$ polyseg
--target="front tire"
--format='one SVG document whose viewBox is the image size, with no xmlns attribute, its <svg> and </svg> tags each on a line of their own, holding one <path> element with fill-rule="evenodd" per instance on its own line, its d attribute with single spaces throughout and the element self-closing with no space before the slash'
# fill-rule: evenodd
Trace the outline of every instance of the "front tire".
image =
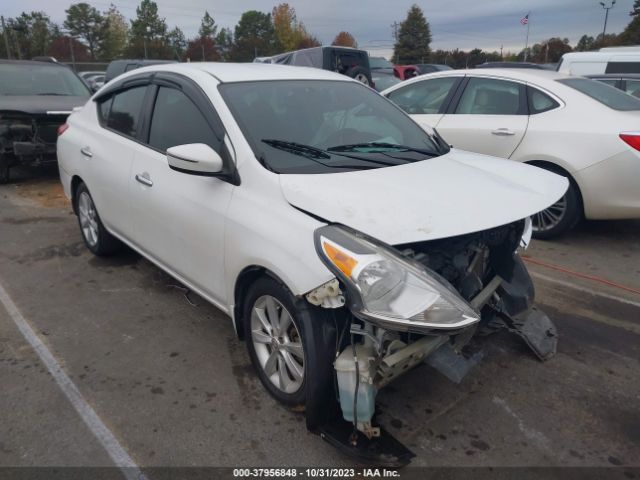
<svg viewBox="0 0 640 480">
<path fill-rule="evenodd" d="M 335 347 L 335 336 L 323 334 L 327 327 L 326 316 L 301 299 L 296 297 L 282 284 L 270 277 L 262 277 L 252 284 L 245 298 L 243 309 L 244 332 L 250 358 L 263 385 L 274 398 L 287 406 L 296 407 L 308 404 L 308 395 L 317 395 L 317 391 L 331 386 L 332 360 Z"/>
<path fill-rule="evenodd" d="M 75 196 L 77 214 L 80 227 L 84 242 L 88 249 L 97 256 L 110 256 L 119 250 L 121 246 L 121 242 L 107 231 L 102 222 L 96 208 L 88 189 L 84 183 L 80 183 L 77 188 Z"/>
<path fill-rule="evenodd" d="M 566 177 L 569 181 L 569 187 L 565 195 L 552 205 L 546 209 L 532 216 L 533 228 L 533 238 L 540 239 L 549 239 L 557 237 L 567 232 L 572 229 L 578 224 L 582 217 L 582 205 L 578 188 L 574 181 L 561 171 L 549 168 L 546 169 L 552 172 Z"/>
</svg>

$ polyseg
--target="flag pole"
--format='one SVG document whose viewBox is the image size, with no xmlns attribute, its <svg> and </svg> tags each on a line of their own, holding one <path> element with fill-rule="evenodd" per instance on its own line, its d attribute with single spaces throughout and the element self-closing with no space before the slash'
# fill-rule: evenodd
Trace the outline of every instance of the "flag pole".
<svg viewBox="0 0 640 480">
<path fill-rule="evenodd" d="M 529 35 L 530 29 L 531 17 L 531 13 L 530 11 L 527 15 L 527 31 L 525 48 L 524 55 L 524 62 L 527 62 L 528 50 Z"/>
</svg>

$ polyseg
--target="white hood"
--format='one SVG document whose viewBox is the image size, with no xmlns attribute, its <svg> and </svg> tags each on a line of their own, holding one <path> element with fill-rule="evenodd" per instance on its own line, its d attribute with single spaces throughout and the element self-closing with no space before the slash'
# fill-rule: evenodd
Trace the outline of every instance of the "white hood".
<svg viewBox="0 0 640 480">
<path fill-rule="evenodd" d="M 452 149 L 447 155 L 410 164 L 378 169 L 329 174 L 310 174 L 280 175 L 281 188 L 286 199 L 291 205 L 329 221 L 346 225 L 392 245 L 450 237 L 492 228 L 525 218 L 546 208 L 557 201 L 569 187 L 567 179 L 539 168 L 507 160 Z"/>
</svg>

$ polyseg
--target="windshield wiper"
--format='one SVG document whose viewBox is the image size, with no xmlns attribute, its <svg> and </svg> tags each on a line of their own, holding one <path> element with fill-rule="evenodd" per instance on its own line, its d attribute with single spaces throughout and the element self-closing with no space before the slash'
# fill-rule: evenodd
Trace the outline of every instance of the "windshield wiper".
<svg viewBox="0 0 640 480">
<path fill-rule="evenodd" d="M 320 161 L 320 159 L 329 159 L 332 157 L 324 151 L 318 148 L 298 143 L 272 139 L 262 139 L 263 142 L 275 148 L 283 150 L 293 154 L 299 155 L 328 168 L 341 169 L 358 169 L 360 170 L 378 168 L 374 166 L 346 164 L 330 164 Z M 266 160 L 262 153 L 258 159 L 260 163 L 270 170 L 274 171 Z M 369 160 L 355 157 L 349 157 L 366 162 Z"/>
<path fill-rule="evenodd" d="M 385 142 L 369 142 L 367 143 L 363 143 L 343 145 L 331 147 L 326 150 L 330 152 L 358 152 L 358 149 L 373 148 L 394 149 L 392 150 L 410 151 L 432 156 L 437 156 L 434 152 L 424 149 L 404 145 L 387 143 Z M 370 154 L 375 152 L 366 152 Z"/>
<path fill-rule="evenodd" d="M 320 159 L 330 159 L 331 157 L 324 150 L 314 147 L 294 142 L 272 139 L 262 139 L 261 141 L 275 148 L 290 152 L 290 153 L 299 154 L 309 158 Z"/>
</svg>

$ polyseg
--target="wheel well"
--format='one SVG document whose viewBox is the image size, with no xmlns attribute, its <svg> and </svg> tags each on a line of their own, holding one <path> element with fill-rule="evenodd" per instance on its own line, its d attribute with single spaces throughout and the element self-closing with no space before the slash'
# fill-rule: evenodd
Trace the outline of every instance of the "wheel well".
<svg viewBox="0 0 640 480">
<path fill-rule="evenodd" d="M 580 209 L 584 212 L 584 207 L 582 195 L 581 191 L 579 186 L 571 174 L 567 170 L 560 166 L 554 163 L 547 161 L 537 160 L 525 162 L 525 163 L 558 173 L 564 176 L 566 176 L 577 192 L 580 203 Z"/>
<path fill-rule="evenodd" d="M 76 208 L 77 210 L 76 199 L 76 193 L 78 186 L 82 183 L 82 179 L 78 176 L 73 176 L 71 183 L 71 198 L 72 206 L 74 213 L 77 213 Z"/>
<path fill-rule="evenodd" d="M 253 265 L 242 270 L 236 281 L 234 291 L 234 321 L 236 333 L 240 339 L 244 339 L 244 330 L 242 318 L 243 303 L 247 292 L 250 286 L 258 279 L 264 277 L 270 277 L 283 284 L 284 284 L 280 278 L 272 272 L 262 266 Z"/>
</svg>

